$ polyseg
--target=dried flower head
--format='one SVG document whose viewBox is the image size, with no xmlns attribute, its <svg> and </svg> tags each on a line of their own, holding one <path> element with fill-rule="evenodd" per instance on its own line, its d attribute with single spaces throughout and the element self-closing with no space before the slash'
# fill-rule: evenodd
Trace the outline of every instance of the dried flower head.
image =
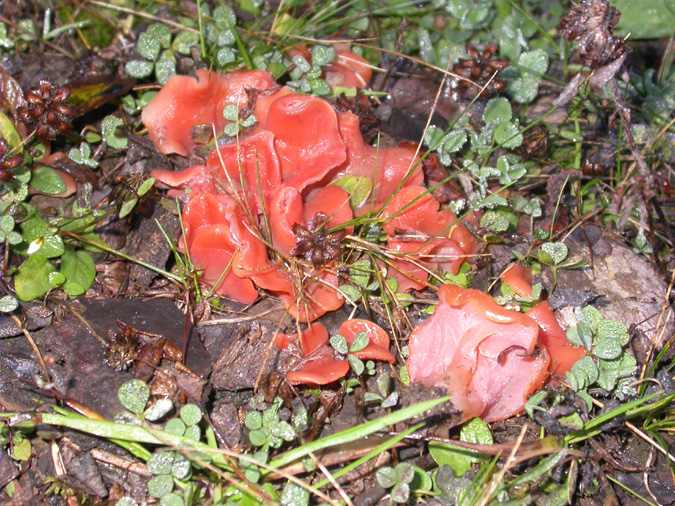
<svg viewBox="0 0 675 506">
<path fill-rule="evenodd" d="M 308 222 L 307 227 L 299 224 L 294 225 L 293 230 L 297 239 L 296 245 L 291 253 L 294 256 L 302 258 L 316 266 L 320 266 L 338 258 L 340 251 L 340 235 L 327 233 L 325 229 L 328 222 L 328 216 L 324 213 L 319 212 Z"/>
<path fill-rule="evenodd" d="M 518 151 L 520 155 L 527 159 L 538 158 L 545 156 L 548 149 L 548 129 L 542 125 L 536 125 L 536 126 L 526 131 L 524 134 L 523 144 L 519 147 Z"/>
<path fill-rule="evenodd" d="M 485 46 L 482 51 L 473 45 L 469 44 L 466 49 L 468 55 L 468 59 L 461 59 L 451 68 L 454 73 L 466 78 L 481 86 L 481 88 L 490 82 L 483 92 L 483 97 L 488 97 L 503 92 L 506 87 L 505 81 L 496 76 L 490 81 L 494 74 L 501 71 L 509 65 L 508 61 L 502 59 L 494 58 L 497 51 L 497 45 L 492 43 Z M 479 91 L 475 86 L 464 80 L 457 79 L 453 82 L 453 86 L 457 91 L 461 98 L 472 99 Z"/>
<path fill-rule="evenodd" d="M 127 371 L 132 365 L 138 356 L 139 350 L 139 343 L 137 337 L 129 332 L 123 330 L 119 332 L 110 332 L 110 343 L 104 360 L 106 365 L 117 371 Z"/>
<path fill-rule="evenodd" d="M 72 120 L 74 116 L 74 110 L 66 103 L 71 91 L 66 86 L 58 87 L 47 81 L 41 81 L 38 87 L 27 92 L 25 97 L 27 104 L 18 109 L 19 118 L 31 128 L 35 128 L 37 136 L 46 140 L 52 140 L 70 130 Z"/>
<path fill-rule="evenodd" d="M 623 39 L 616 38 L 611 34 L 620 17 L 620 12 L 609 4 L 607 0 L 583 0 L 573 5 L 560 24 L 560 33 L 566 39 L 577 44 L 579 57 L 584 64 L 592 68 L 597 68 L 617 59 L 626 52 Z"/>
</svg>

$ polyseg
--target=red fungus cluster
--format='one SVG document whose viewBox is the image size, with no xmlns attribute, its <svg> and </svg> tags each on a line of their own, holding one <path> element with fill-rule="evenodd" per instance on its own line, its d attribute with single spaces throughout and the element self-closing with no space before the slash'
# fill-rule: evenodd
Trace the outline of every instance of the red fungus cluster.
<svg viewBox="0 0 675 506">
<path fill-rule="evenodd" d="M 430 272 L 449 272 L 456 275 L 466 256 L 473 254 L 477 248 L 477 242 L 471 234 L 450 211 L 439 209 L 439 202 L 422 186 L 415 185 L 406 187 L 397 193 L 386 206 L 383 213 L 386 219 L 385 230 L 388 236 L 388 246 L 399 258 L 393 262 L 391 273 L 398 282 L 398 291 L 406 291 L 412 289 L 420 290 L 426 287 Z"/>
<path fill-rule="evenodd" d="M 447 235 L 451 227 L 464 228 L 445 210 L 423 219 L 414 232 L 425 235 L 416 237 L 413 250 L 399 246 L 406 241 L 397 237 L 397 232 L 413 230 L 397 224 L 417 220 L 418 205 L 407 206 L 408 195 L 425 192 L 421 168 L 413 147 L 374 147 L 365 143 L 359 130 L 359 119 L 351 112 L 337 112 L 330 103 L 320 98 L 298 94 L 286 87 L 278 87 L 266 72 L 234 72 L 222 75 L 200 70 L 196 78 L 173 76 L 143 112 L 143 121 L 160 153 L 188 154 L 194 146 L 193 129 L 202 124 L 210 125 L 218 131 L 228 123 L 222 112 L 226 106 L 236 105 L 242 117 L 253 114 L 257 125 L 212 152 L 205 163 L 179 172 L 156 170 L 153 175 L 161 182 L 178 190 L 184 199 L 183 219 L 185 231 L 181 244 L 195 266 L 202 271 L 202 281 L 220 295 L 248 305 L 258 298 L 260 288 L 279 296 L 293 317 L 306 323 L 342 306 L 344 300 L 339 291 L 336 264 L 340 234 L 352 230 L 344 224 L 357 215 L 379 210 L 398 189 L 403 188 L 402 196 L 388 203 L 385 212 L 386 230 L 391 234 L 391 248 L 396 251 L 453 254 L 452 262 L 426 262 L 429 268 L 456 270 L 464 253 Z M 338 59 L 327 68 L 328 81 L 363 85 L 370 76 L 370 69 L 356 56 L 338 47 Z M 373 190 L 367 199 L 352 210 L 349 193 L 331 182 L 343 176 L 369 177 Z M 426 279 L 417 273 L 413 283 L 402 283 L 403 289 L 424 287 Z M 432 230 L 424 223 L 440 219 L 444 222 Z M 342 232 L 329 234 L 330 230 L 343 225 Z M 432 196 L 423 197 L 427 209 Z M 398 261 L 404 274 L 408 264 Z M 395 267 L 391 275 L 399 276 Z"/>
<path fill-rule="evenodd" d="M 179 172 L 156 170 L 153 175 L 183 199 L 184 234 L 179 244 L 202 274 L 201 281 L 216 293 L 248 305 L 256 300 L 261 289 L 279 297 L 295 320 L 310 323 L 345 303 L 338 287 L 338 267 L 341 239 L 352 230 L 349 221 L 367 213 L 379 217 L 388 241 L 382 266 L 398 283 L 397 291 L 426 288 L 431 274 L 456 273 L 466 257 L 475 254 L 479 244 L 466 227 L 428 192 L 414 147 L 404 145 L 384 148 L 368 145 L 361 135 L 358 117 L 350 112 L 337 112 L 329 102 L 278 86 L 266 72 L 235 72 L 224 75 L 199 70 L 197 79 L 173 76 L 143 113 L 143 120 L 160 153 L 189 154 L 194 147 L 193 129 L 204 124 L 220 132 L 228 123 L 223 114 L 224 107 L 235 105 L 241 117 L 255 116 L 256 124 L 230 141 L 221 142 L 204 163 Z M 445 284 L 439 291 L 440 302 L 433 316 L 416 327 L 410 337 L 409 374 L 414 382 L 429 386 L 444 386 L 466 418 L 479 415 L 490 421 L 505 419 L 521 410 L 528 396 L 545 382 L 550 372 L 563 375 L 584 352 L 569 345 L 547 302 L 542 302 L 525 314 L 498 306 L 488 294 Z M 279 335 L 278 346 L 298 349 L 299 361 L 288 374 L 289 383 L 324 385 L 347 375 L 350 365 L 328 345 L 328 333 L 320 323 L 313 323 L 297 338 Z M 394 362 L 385 330 L 365 320 L 347 320 L 339 330 L 349 344 L 362 331 L 369 336 L 369 346 L 353 354 L 362 359 Z M 326 77 L 333 85 L 363 85 L 371 75 L 364 62 L 340 49 L 337 60 L 327 68 Z M 372 190 L 362 202 L 355 202 L 335 181 L 346 176 L 368 177 Z M 503 279 L 521 297 L 532 294 L 530 273 L 520 265 L 506 270 Z"/>
</svg>

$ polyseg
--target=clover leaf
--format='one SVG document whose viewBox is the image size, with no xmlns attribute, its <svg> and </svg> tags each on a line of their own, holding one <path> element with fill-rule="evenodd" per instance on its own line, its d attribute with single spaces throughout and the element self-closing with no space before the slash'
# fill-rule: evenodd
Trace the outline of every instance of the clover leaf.
<svg viewBox="0 0 675 506">
<path fill-rule="evenodd" d="M 198 424 L 201 420 L 203 415 L 201 409 L 197 405 L 193 404 L 186 404 L 180 409 L 179 416 L 187 426 L 193 426 Z"/>
<path fill-rule="evenodd" d="M 81 165 L 85 165 L 94 168 L 98 167 L 99 163 L 91 157 L 91 150 L 90 146 L 86 142 L 82 142 L 78 148 L 71 148 L 68 153 L 68 157 L 73 161 Z"/>
<path fill-rule="evenodd" d="M 512 118 L 512 110 L 510 102 L 506 98 L 500 97 L 491 99 L 488 102 L 483 113 L 483 120 L 488 124 L 496 124 L 510 121 Z"/>
<path fill-rule="evenodd" d="M 347 175 L 338 178 L 330 184 L 340 187 L 350 195 L 350 202 L 353 209 L 357 209 L 364 204 L 372 192 L 373 188 L 373 184 L 371 178 L 365 176 Z"/>
<path fill-rule="evenodd" d="M 14 296 L 10 295 L 6 295 L 0 298 L 0 313 L 10 313 L 14 311 L 18 308 L 18 301 Z"/>
<path fill-rule="evenodd" d="M 172 492 L 174 485 L 173 477 L 168 474 L 164 474 L 153 477 L 149 480 L 147 484 L 148 494 L 152 497 L 160 498 Z"/>
<path fill-rule="evenodd" d="M 548 55 L 543 49 L 536 49 L 521 54 L 518 59 L 517 70 L 517 77 L 509 83 L 508 90 L 513 99 L 520 103 L 529 103 L 537 96 L 539 85 L 541 78 L 548 68 Z"/>
<path fill-rule="evenodd" d="M 568 247 L 562 242 L 548 242 L 541 245 L 539 252 L 539 260 L 543 263 L 549 265 L 559 265 L 568 257 Z"/>
<path fill-rule="evenodd" d="M 429 452 L 436 463 L 440 466 L 445 465 L 449 466 L 457 477 L 461 477 L 470 469 L 472 464 L 480 460 L 474 454 L 463 449 L 449 444 L 437 442 L 429 443 Z M 489 427 L 484 421 L 479 418 L 474 418 L 465 424 L 460 431 L 460 440 L 466 442 L 478 444 L 493 444 L 493 438 Z"/>
<path fill-rule="evenodd" d="M 349 348 L 346 339 L 340 335 L 331 336 L 329 341 L 332 348 L 337 352 L 344 355 L 348 354 Z"/>
<path fill-rule="evenodd" d="M 101 130 L 102 136 L 106 143 L 112 148 L 121 149 L 127 148 L 128 144 L 128 139 L 125 137 L 118 137 L 116 134 L 117 129 L 125 124 L 122 119 L 113 115 L 108 115 L 103 120 L 101 124 Z"/>
<path fill-rule="evenodd" d="M 582 346 L 591 353 L 577 361 L 567 375 L 567 380 L 575 391 L 582 393 L 589 387 L 595 385 L 620 397 L 633 389 L 629 383 L 619 391 L 619 382 L 633 375 L 636 369 L 636 360 L 628 346 L 630 338 L 627 328 L 622 323 L 604 318 L 600 312 L 591 306 L 587 306 L 576 311 L 577 323 L 569 328 L 567 332 L 567 338 L 573 345 Z"/>
<path fill-rule="evenodd" d="M 122 384 L 118 390 L 118 398 L 123 407 L 135 414 L 139 415 L 142 414 L 149 399 L 150 395 L 150 390 L 146 383 L 137 379 L 133 379 Z"/>
</svg>

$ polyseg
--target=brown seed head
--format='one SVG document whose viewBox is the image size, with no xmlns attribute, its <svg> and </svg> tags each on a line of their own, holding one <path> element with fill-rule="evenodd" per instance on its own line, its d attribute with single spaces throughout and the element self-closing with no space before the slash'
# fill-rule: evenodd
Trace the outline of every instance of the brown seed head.
<svg viewBox="0 0 675 506">
<path fill-rule="evenodd" d="M 328 221 L 328 216 L 324 213 L 317 213 L 309 222 L 306 227 L 299 224 L 294 225 L 293 230 L 297 238 L 296 245 L 291 253 L 294 256 L 302 258 L 316 266 L 323 265 L 338 258 L 340 253 L 340 236 L 337 234 L 330 234 L 325 231 Z"/>
<path fill-rule="evenodd" d="M 68 87 L 57 87 L 46 81 L 41 81 L 38 87 L 27 92 L 25 96 L 27 104 L 18 110 L 19 118 L 30 128 L 34 128 L 38 137 L 47 140 L 53 140 L 59 135 L 67 132 L 71 127 L 71 123 L 74 116 L 74 111 L 66 102 L 71 93 Z"/>
<path fill-rule="evenodd" d="M 474 45 L 467 45 L 466 50 L 468 57 L 467 59 L 461 59 L 453 66 L 452 70 L 454 73 L 471 80 L 482 87 L 490 82 L 483 92 L 483 96 L 487 98 L 505 90 L 506 83 L 497 76 L 491 82 L 490 80 L 495 72 L 499 72 L 508 66 L 509 62 L 505 60 L 494 58 L 497 51 L 497 45 L 492 43 L 485 46 L 482 51 Z M 471 99 L 479 92 L 477 87 L 466 81 L 457 79 L 454 84 L 460 96 L 466 99 Z"/>
</svg>

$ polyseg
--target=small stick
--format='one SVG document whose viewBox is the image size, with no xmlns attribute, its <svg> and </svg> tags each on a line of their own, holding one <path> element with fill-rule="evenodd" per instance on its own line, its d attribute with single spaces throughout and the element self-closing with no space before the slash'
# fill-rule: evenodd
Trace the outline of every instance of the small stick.
<svg viewBox="0 0 675 506">
<path fill-rule="evenodd" d="M 516 441 L 506 462 L 495 478 L 491 482 L 489 486 L 477 506 L 486 506 L 496 489 L 503 480 L 506 473 L 515 463 L 515 457 L 527 431 L 527 425 L 523 425 L 520 433 Z"/>
<path fill-rule="evenodd" d="M 152 476 L 145 465 L 135 461 L 121 457 L 106 451 L 96 448 L 95 448 L 90 451 L 91 456 L 98 461 L 139 475 L 148 478 Z"/>
<path fill-rule="evenodd" d="M 19 327 L 26 338 L 33 351 L 36 356 L 43 373 L 47 382 L 51 381 L 50 380 L 50 375 L 45 361 L 41 352 L 29 331 L 25 327 L 19 318 L 15 315 L 11 315 L 11 317 L 15 322 L 18 327 Z"/>
</svg>

